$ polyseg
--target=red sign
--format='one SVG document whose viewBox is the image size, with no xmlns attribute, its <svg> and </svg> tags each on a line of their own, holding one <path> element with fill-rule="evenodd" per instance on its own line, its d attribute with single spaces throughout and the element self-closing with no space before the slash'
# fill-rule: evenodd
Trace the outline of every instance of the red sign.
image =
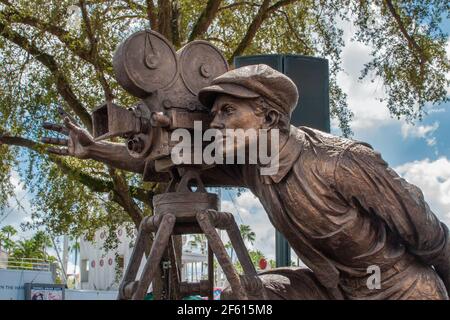
<svg viewBox="0 0 450 320">
<path fill-rule="evenodd" d="M 261 258 L 259 262 L 259 267 L 261 270 L 265 270 L 267 266 L 267 260 L 263 258 Z"/>
</svg>

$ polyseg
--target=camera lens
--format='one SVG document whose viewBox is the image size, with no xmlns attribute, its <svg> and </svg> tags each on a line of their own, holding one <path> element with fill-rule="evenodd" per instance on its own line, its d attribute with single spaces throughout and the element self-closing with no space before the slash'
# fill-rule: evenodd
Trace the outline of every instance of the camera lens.
<svg viewBox="0 0 450 320">
<path fill-rule="evenodd" d="M 134 138 L 129 139 L 127 145 L 128 150 L 133 152 L 140 153 L 143 151 L 144 146 L 144 142 L 139 138 L 134 137 Z"/>
</svg>

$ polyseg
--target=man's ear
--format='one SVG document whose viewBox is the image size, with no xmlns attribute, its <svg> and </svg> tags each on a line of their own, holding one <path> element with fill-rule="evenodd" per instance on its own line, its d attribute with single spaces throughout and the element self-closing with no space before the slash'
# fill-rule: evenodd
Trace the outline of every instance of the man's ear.
<svg viewBox="0 0 450 320">
<path fill-rule="evenodd" d="M 265 120 L 263 126 L 264 129 L 271 129 L 277 126 L 280 120 L 280 113 L 277 111 L 272 109 L 272 110 L 267 111 L 265 115 Z"/>
</svg>

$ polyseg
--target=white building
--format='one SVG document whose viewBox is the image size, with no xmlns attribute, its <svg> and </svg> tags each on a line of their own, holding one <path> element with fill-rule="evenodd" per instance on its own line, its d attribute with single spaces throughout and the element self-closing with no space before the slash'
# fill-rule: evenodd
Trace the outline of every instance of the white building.
<svg viewBox="0 0 450 320">
<path fill-rule="evenodd" d="M 79 288 L 90 290 L 117 290 L 119 282 L 117 280 L 121 278 L 120 273 L 123 274 L 131 255 L 132 251 L 133 240 L 126 235 L 125 228 L 122 228 L 117 231 L 117 236 L 119 244 L 116 250 L 104 251 L 103 246 L 108 233 L 104 230 L 97 231 L 92 242 L 81 239 L 80 244 L 80 280 Z M 117 277 L 115 276 L 119 273 Z"/>
</svg>

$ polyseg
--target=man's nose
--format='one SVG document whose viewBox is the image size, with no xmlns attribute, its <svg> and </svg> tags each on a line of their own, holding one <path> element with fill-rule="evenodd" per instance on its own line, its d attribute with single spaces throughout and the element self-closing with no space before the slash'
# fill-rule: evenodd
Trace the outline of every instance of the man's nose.
<svg viewBox="0 0 450 320">
<path fill-rule="evenodd" d="M 217 129 L 224 129 L 225 126 L 223 122 L 219 120 L 217 116 L 216 116 L 210 124 L 210 128 Z"/>
</svg>

